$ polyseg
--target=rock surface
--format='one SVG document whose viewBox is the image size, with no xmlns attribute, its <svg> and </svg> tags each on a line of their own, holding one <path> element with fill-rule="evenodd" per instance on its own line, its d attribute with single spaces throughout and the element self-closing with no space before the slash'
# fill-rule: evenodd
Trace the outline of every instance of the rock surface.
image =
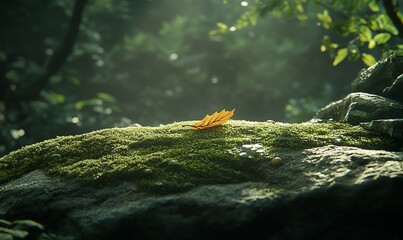
<svg viewBox="0 0 403 240">
<path fill-rule="evenodd" d="M 403 103 L 377 95 L 359 92 L 357 93 L 352 93 L 345 97 L 344 99 L 334 102 L 319 110 L 314 118 L 319 119 L 332 119 L 335 121 L 344 122 L 356 125 L 362 122 L 369 122 L 373 120 L 403 118 Z"/>
<path fill-rule="evenodd" d="M 360 124 L 362 127 L 372 131 L 388 135 L 389 136 L 403 141 L 403 119 L 383 119 L 381 120 L 374 120 L 370 122 L 365 122 Z"/>
<path fill-rule="evenodd" d="M 393 55 L 378 62 L 374 65 L 361 71 L 358 77 L 353 81 L 352 86 L 353 93 L 338 101 L 333 102 L 318 111 L 311 122 L 322 122 L 330 119 L 335 121 L 348 123 L 356 125 L 359 124 L 366 129 L 389 136 L 396 139 L 403 140 L 403 123 L 402 125 L 403 113 L 403 56 Z"/>
<path fill-rule="evenodd" d="M 400 74 L 392 84 L 391 86 L 387 87 L 383 90 L 383 94 L 387 97 L 398 100 L 398 101 L 403 102 L 403 93 L 402 95 L 403 87 L 403 74 Z"/>
<path fill-rule="evenodd" d="M 390 98 L 398 101 L 403 102 L 403 82 L 403 56 L 393 55 L 378 62 L 374 65 L 362 71 L 361 72 L 356 80 L 352 84 L 352 90 L 355 92 L 364 92 L 378 95 Z"/>
<path fill-rule="evenodd" d="M 403 181 L 403 152 L 392 152 L 381 150 L 367 150 L 355 147 L 327 145 L 326 146 L 279 154 L 284 164 L 278 167 L 267 167 L 267 182 L 248 182 L 237 184 L 205 185 L 183 193 L 163 195 L 147 194 L 141 191 L 132 183 L 122 183 L 115 186 L 99 186 L 83 185 L 73 181 L 47 175 L 38 169 L 20 178 L 0 186 L 0 216 L 11 219 L 30 218 L 43 223 L 50 229 L 60 234 L 73 236 L 77 239 L 155 239 L 339 239 L 366 239 L 377 237 L 384 239 L 397 239 L 403 232 L 400 228 L 396 228 L 392 217 L 401 217 L 403 213 L 401 206 Z"/>
</svg>

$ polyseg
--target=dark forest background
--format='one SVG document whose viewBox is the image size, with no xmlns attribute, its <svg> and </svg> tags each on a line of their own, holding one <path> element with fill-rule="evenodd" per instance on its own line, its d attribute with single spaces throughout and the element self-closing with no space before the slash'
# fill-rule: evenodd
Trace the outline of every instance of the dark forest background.
<svg viewBox="0 0 403 240">
<path fill-rule="evenodd" d="M 399 27 L 389 18 L 387 5 L 380 1 L 289 1 L 289 6 L 284 5 L 284 1 L 150 0 L 87 0 L 68 1 L 58 0 L 3 0 L 0 4 L 0 156 L 22 146 L 60 135 L 77 134 L 104 128 L 129 126 L 133 124 L 156 126 L 176 121 L 201 119 L 205 115 L 223 109 L 237 108 L 235 119 L 264 121 L 270 119 L 278 121 L 297 122 L 309 120 L 318 109 L 333 100 L 341 98 L 350 91 L 350 84 L 360 70 L 368 65 L 368 56 L 359 52 L 363 48 L 378 60 L 394 49 L 400 49 Z M 357 31 L 341 27 L 353 16 L 366 22 L 357 23 Z M 398 1 L 391 1 L 395 12 L 400 17 Z M 366 17 L 378 21 L 374 28 Z M 343 9 L 350 15 L 343 21 Z M 343 61 L 348 50 L 348 59 L 357 61 Z"/>
</svg>

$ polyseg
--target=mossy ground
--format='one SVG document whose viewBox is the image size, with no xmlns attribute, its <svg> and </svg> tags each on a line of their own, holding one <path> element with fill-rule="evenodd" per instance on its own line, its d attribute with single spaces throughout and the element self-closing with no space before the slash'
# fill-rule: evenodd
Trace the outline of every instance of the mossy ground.
<svg viewBox="0 0 403 240">
<path fill-rule="evenodd" d="M 232 120 L 222 126 L 210 129 L 198 131 L 192 131 L 187 125 L 194 122 L 180 122 L 158 127 L 136 127 L 107 129 L 96 131 L 81 135 L 60 137 L 25 147 L 0 158 L 0 184 L 19 177 L 35 169 L 42 169 L 47 173 L 74 179 L 86 183 L 98 185 L 113 184 L 124 181 L 134 182 L 141 190 L 167 192 L 188 189 L 195 186 L 206 184 L 216 184 L 235 183 L 249 181 L 264 181 L 270 154 L 332 144 L 337 145 L 358 146 L 364 148 L 389 148 L 393 145 L 391 140 L 378 136 L 359 127 L 341 123 L 293 124 L 238 121 Z M 258 143 L 264 146 L 266 154 L 252 158 L 243 158 L 238 155 L 236 149 L 246 143 Z"/>
</svg>

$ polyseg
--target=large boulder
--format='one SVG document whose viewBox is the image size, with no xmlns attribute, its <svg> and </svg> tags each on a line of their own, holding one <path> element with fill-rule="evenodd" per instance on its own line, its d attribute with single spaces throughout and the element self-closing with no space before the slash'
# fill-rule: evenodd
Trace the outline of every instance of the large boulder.
<svg viewBox="0 0 403 240">
<path fill-rule="evenodd" d="M 373 120 L 386 119 L 392 119 L 403 118 L 403 104 L 394 100 L 377 95 L 366 93 L 359 92 L 355 93 L 352 93 L 340 100 L 331 103 L 318 111 L 313 119 L 324 119 L 326 120 L 331 119 L 335 121 L 348 123 L 356 125 L 363 122 L 369 122 Z"/>
<path fill-rule="evenodd" d="M 393 99 L 398 101 L 403 102 L 403 56 L 393 55 L 378 62 L 374 65 L 368 68 L 361 71 L 358 77 L 354 80 L 352 84 L 352 88 L 353 92 L 364 92 L 378 95 Z"/>
<path fill-rule="evenodd" d="M 183 193 L 160 195 L 147 194 L 138 190 L 134 184 L 128 182 L 105 187 L 84 186 L 68 180 L 45 175 L 42 171 L 37 170 L 0 187 L 0 205 L 1 215 L 10 218 L 33 218 L 44 223 L 54 231 L 80 239 L 229 239 L 339 239 L 351 234 L 357 239 L 368 239 L 374 237 L 381 239 L 391 239 L 399 237 L 403 232 L 392 219 L 401 216 L 403 210 L 400 206 L 403 199 L 401 188 L 403 184 L 403 153 L 374 150 L 365 150 L 353 147 L 340 147 L 332 145 L 279 155 L 284 159 L 284 165 L 276 170 L 268 170 L 270 181 L 257 183 L 249 182 L 237 184 L 206 185 Z"/>
<path fill-rule="evenodd" d="M 26 147 L 1 158 L 0 159 L 0 216 L 9 220 L 27 218 L 43 223 L 49 231 L 76 239 L 295 239 L 398 239 L 403 232 L 394 218 L 402 217 L 403 153 L 399 151 L 402 143 L 383 136 L 379 136 L 360 127 L 341 123 L 295 124 L 231 121 L 225 126 L 197 132 L 182 126 L 189 124 L 185 122 L 154 128 L 144 128 L 108 129 L 77 136 L 61 137 Z"/>
</svg>

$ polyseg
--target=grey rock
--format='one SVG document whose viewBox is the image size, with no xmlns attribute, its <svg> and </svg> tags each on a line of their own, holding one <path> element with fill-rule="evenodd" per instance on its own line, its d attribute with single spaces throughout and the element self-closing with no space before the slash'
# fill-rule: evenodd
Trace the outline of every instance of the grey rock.
<svg viewBox="0 0 403 240">
<path fill-rule="evenodd" d="M 354 92 L 363 92 L 370 93 L 390 98 L 398 101 L 403 102 L 403 86 L 402 82 L 403 66 L 403 56 L 393 55 L 389 57 L 377 62 L 376 64 L 360 72 L 359 76 L 354 80 L 352 84 L 352 88 Z"/>
<path fill-rule="evenodd" d="M 383 91 L 383 95 L 389 98 L 399 100 L 397 101 L 403 102 L 403 74 L 401 74 L 401 75 L 397 77 L 395 81 L 393 82 L 391 86 L 387 87 L 385 87 Z"/>
<path fill-rule="evenodd" d="M 317 119 L 332 119 L 335 121 L 344 122 L 356 125 L 362 122 L 369 122 L 373 120 L 403 118 L 403 104 L 391 99 L 372 94 L 359 92 L 357 93 L 352 93 L 345 97 L 344 99 L 331 103 L 318 111 L 312 121 L 317 121 Z"/>
<path fill-rule="evenodd" d="M 382 133 L 394 138 L 401 140 L 403 140 L 403 119 L 383 119 L 381 120 L 374 120 L 370 122 L 366 122 L 359 124 L 364 128 L 374 131 L 378 133 Z"/>
<path fill-rule="evenodd" d="M 403 152 L 395 152 L 329 145 L 305 150 L 278 154 L 282 161 L 282 165 L 277 167 L 267 164 L 267 180 L 263 182 L 248 182 L 236 184 L 208 185 L 196 188 L 187 192 L 165 195 L 154 195 L 140 192 L 135 185 L 129 182 L 111 186 L 90 186 L 47 175 L 38 170 L 32 172 L 18 179 L 0 186 L 0 217 L 7 219 L 29 218 L 42 223 L 48 228 L 56 233 L 73 236 L 77 239 L 247 239 L 346 239 L 346 235 L 356 239 L 398 239 L 403 232 L 401 227 L 396 228 L 393 224 L 401 224 L 392 219 L 403 216 L 401 189 L 403 185 Z"/>
</svg>

